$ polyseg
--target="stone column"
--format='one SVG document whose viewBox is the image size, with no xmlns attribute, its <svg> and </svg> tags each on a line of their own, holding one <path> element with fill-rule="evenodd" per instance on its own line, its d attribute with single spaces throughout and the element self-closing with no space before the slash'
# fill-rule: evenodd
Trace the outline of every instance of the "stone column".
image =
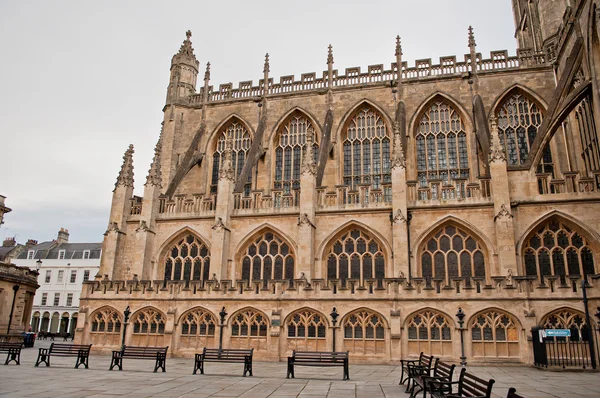
<svg viewBox="0 0 600 398">
<path fill-rule="evenodd" d="M 402 146 L 399 128 L 399 124 L 395 122 L 394 129 L 394 145 L 392 162 L 391 167 L 392 189 L 392 212 L 390 219 L 392 225 L 393 247 L 393 275 L 385 275 L 388 277 L 400 277 L 408 275 L 409 257 L 408 229 L 407 214 L 406 170 L 405 161 Z"/>
<path fill-rule="evenodd" d="M 117 255 L 122 240 L 124 239 L 126 222 L 131 206 L 130 201 L 133 195 L 134 174 L 133 171 L 133 145 L 130 145 L 123 158 L 123 162 L 113 193 L 109 223 L 107 230 L 104 235 L 104 240 L 102 246 L 102 254 L 99 271 L 96 277 L 97 281 L 105 275 L 111 278 L 120 271 L 114 269 L 117 261 Z"/>
<path fill-rule="evenodd" d="M 314 268 L 314 259 L 315 255 L 314 250 L 315 229 L 316 193 L 316 176 L 317 172 L 313 148 L 313 132 L 308 131 L 306 138 L 306 146 L 304 152 L 304 156 L 301 168 L 300 185 L 300 213 L 298 219 L 298 248 L 296 273 L 293 278 L 299 277 L 302 272 L 311 280 L 321 274 Z M 286 279 L 290 279 L 288 275 L 284 275 Z"/>
<path fill-rule="evenodd" d="M 490 269 L 491 275 L 505 275 L 509 273 L 509 269 L 512 275 L 517 275 L 517 271 L 513 217 L 510 206 L 510 197 L 506 158 L 499 139 L 496 119 L 492 118 L 490 125 L 491 135 L 491 142 L 489 154 L 489 159 L 492 193 L 494 204 L 494 221 L 496 237 L 496 248 L 498 255 L 498 264 L 493 264 L 490 259 Z"/>
</svg>

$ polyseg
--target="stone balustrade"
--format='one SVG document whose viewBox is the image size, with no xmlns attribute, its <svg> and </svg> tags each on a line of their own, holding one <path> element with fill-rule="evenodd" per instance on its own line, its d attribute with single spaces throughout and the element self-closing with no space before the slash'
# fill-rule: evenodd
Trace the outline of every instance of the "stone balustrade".
<svg viewBox="0 0 600 398">
<path fill-rule="evenodd" d="M 466 179 L 461 178 L 454 179 L 448 183 L 441 180 L 429 180 L 427 186 L 421 186 L 416 180 L 407 181 L 407 186 L 408 204 L 413 205 L 440 203 L 450 203 L 454 202 L 459 203 L 467 202 L 472 203 L 490 203 L 492 199 L 490 181 L 490 177 L 481 177 L 475 182 L 470 182 Z"/>
<path fill-rule="evenodd" d="M 549 173 L 540 173 L 536 174 L 539 194 L 544 195 L 551 195 L 570 194 L 569 197 L 572 198 L 572 194 L 581 194 L 600 193 L 600 169 L 592 172 L 590 176 L 584 177 L 578 172 L 563 172 L 563 178 L 556 179 Z"/>
<path fill-rule="evenodd" d="M 206 197 L 201 194 L 194 194 L 192 195 L 176 195 L 170 200 L 166 197 L 159 197 L 159 213 L 156 219 L 167 219 L 172 217 L 191 216 L 214 216 L 214 213 L 216 205 L 216 194 L 211 194 Z"/>
</svg>

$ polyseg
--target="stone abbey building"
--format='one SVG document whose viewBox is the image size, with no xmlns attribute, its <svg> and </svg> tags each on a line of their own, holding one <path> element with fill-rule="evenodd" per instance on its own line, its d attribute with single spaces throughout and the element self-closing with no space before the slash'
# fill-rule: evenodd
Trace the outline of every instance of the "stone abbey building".
<svg viewBox="0 0 600 398">
<path fill-rule="evenodd" d="M 191 356 L 205 347 L 218 347 L 221 329 L 224 347 L 254 347 L 257 359 L 281 361 L 293 350 L 350 350 L 352 362 L 390 363 L 425 351 L 459 361 L 461 329 L 469 363 L 498 361 L 532 363 L 531 327 L 570 328 L 575 339 L 587 333 L 580 281 L 587 278 L 591 309 L 600 305 L 600 144 L 600 0 L 512 0 L 516 26 L 517 56 L 496 50 L 488 56 L 478 53 L 473 30 L 469 28 L 467 55 L 418 60 L 413 67 L 404 62 L 399 37 L 387 64 L 338 69 L 330 46 L 324 72 L 272 78 L 266 56 L 262 80 L 212 86 L 209 65 L 197 85 L 200 64 L 193 51 L 190 32 L 172 59 L 163 123 L 142 197 L 134 196 L 133 147 L 128 148 L 114 190 L 108 228 L 104 237 L 100 270 L 95 280 L 84 284 L 76 338 L 105 352 L 120 347 L 127 305 L 131 311 L 125 339 L 131 345 L 168 345 L 172 355 Z M 466 315 L 462 328 L 455 317 L 460 306 Z"/>
</svg>

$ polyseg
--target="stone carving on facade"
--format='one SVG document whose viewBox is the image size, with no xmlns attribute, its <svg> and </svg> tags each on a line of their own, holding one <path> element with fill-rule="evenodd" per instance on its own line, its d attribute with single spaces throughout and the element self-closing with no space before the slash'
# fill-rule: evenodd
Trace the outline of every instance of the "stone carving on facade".
<svg viewBox="0 0 600 398">
<path fill-rule="evenodd" d="M 134 149 L 133 144 L 130 144 L 128 148 L 123 157 L 123 162 L 118 176 L 115 185 L 115 189 L 120 186 L 129 187 L 133 187 L 134 183 L 133 162 L 133 157 Z"/>
<path fill-rule="evenodd" d="M 300 281 L 301 279 L 304 283 L 305 288 L 311 288 L 311 284 L 306 277 L 304 272 L 301 272 L 300 275 Z"/>
<path fill-rule="evenodd" d="M 229 231 L 230 231 L 225 225 L 221 217 L 217 217 L 217 219 L 215 223 L 212 227 L 212 229 L 219 232 L 224 230 Z"/>
<path fill-rule="evenodd" d="M 147 232 L 151 230 L 149 228 L 146 221 L 144 220 L 140 220 L 139 226 L 136 228 L 136 232 Z"/>
<path fill-rule="evenodd" d="M 573 78 L 572 84 L 572 88 L 575 89 L 579 87 L 585 80 L 585 76 L 582 67 L 580 66 L 577 71 L 574 77 Z"/>
<path fill-rule="evenodd" d="M 394 128 L 393 149 L 393 153 L 390 166 L 391 169 L 398 167 L 405 169 L 406 166 L 404 152 L 402 144 L 400 135 L 400 131 L 398 122 L 394 122 Z"/>
<path fill-rule="evenodd" d="M 107 229 L 104 234 L 104 235 L 108 235 L 109 233 L 114 232 L 119 233 L 120 231 L 117 222 L 109 222 Z"/>
<path fill-rule="evenodd" d="M 524 316 L 527 317 L 534 317 L 536 316 L 535 311 L 535 309 L 528 307 L 530 306 L 525 306 L 525 308 L 523 310 Z"/>
<path fill-rule="evenodd" d="M 402 213 L 401 209 L 397 209 L 397 210 L 394 216 L 393 212 L 390 218 L 391 218 L 393 224 L 400 223 L 400 222 L 406 224 L 407 220 L 406 219 Z"/>
<path fill-rule="evenodd" d="M 298 218 L 297 225 L 299 226 L 306 225 L 304 224 L 312 226 L 313 228 L 317 228 L 316 227 L 310 220 L 307 213 L 302 213 Z"/>
<path fill-rule="evenodd" d="M 224 160 L 222 166 L 219 171 L 219 180 L 223 180 L 234 181 L 235 179 L 235 172 L 233 167 L 232 156 L 232 152 L 233 144 L 231 135 L 228 135 L 226 141 L 226 146 L 224 156 Z"/>
<path fill-rule="evenodd" d="M 506 287 L 507 286 L 513 286 L 513 277 L 512 270 L 510 269 L 508 269 L 507 274 L 505 280 Z"/>
<path fill-rule="evenodd" d="M 306 135 L 306 144 L 304 152 L 304 157 L 301 166 L 301 174 L 306 174 L 316 176 L 317 170 L 317 166 L 314 160 L 313 141 L 313 133 L 309 131 Z"/>
<path fill-rule="evenodd" d="M 499 219 L 501 220 L 514 218 L 513 217 L 513 216 L 508 209 L 505 204 L 502 204 L 501 207 L 500 211 L 495 215 L 494 220 L 495 221 Z"/>
<path fill-rule="evenodd" d="M 489 155 L 488 159 L 490 164 L 494 162 L 506 162 L 506 156 L 503 148 L 501 143 L 499 139 L 497 121 L 495 116 L 490 119 L 490 125 L 491 143 L 489 151 Z"/>
</svg>

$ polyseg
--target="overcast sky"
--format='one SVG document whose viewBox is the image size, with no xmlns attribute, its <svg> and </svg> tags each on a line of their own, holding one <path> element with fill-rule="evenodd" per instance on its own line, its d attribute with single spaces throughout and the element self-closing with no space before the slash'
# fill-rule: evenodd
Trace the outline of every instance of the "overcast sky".
<svg viewBox="0 0 600 398">
<path fill-rule="evenodd" d="M 270 54 L 271 75 L 277 83 L 279 76 L 315 72 L 319 75 L 326 69 L 327 44 L 333 44 L 335 67 L 341 71 L 348 67 L 384 64 L 387 69 L 394 58 L 395 36 L 402 36 L 404 58 L 412 67 L 416 59 L 455 55 L 460 61 L 467 52 L 467 27 L 474 26 L 478 51 L 488 57 L 491 50 L 508 49 L 510 54 L 515 54 L 514 24 L 509 0 L 394 0 L 344 1 L 306 0 L 301 2 L 256 0 L 222 1 L 18 1 L 0 0 L 0 146 L 0 194 L 7 196 L 6 205 L 13 209 L 0 228 L 0 238 L 15 236 L 21 244 L 30 238 L 42 241 L 54 239 L 60 227 L 69 229 L 71 242 L 101 242 L 108 222 L 112 190 L 127 146 L 134 143 L 135 193 L 141 195 L 162 119 L 171 58 L 178 50 L 188 28 L 193 32 L 192 40 L 196 55 L 201 64 L 200 83 L 206 62 L 211 61 L 211 83 L 217 87 L 222 83 L 252 80 L 256 83 L 261 78 L 265 52 Z"/>
</svg>

